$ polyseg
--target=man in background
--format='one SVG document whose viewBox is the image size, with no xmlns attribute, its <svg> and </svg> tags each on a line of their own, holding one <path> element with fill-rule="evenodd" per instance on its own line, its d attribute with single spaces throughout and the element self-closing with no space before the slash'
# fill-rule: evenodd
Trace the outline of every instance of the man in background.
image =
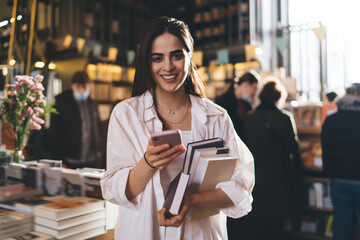
<svg viewBox="0 0 360 240">
<path fill-rule="evenodd" d="M 52 158 L 62 160 L 67 167 L 72 168 L 92 167 L 99 168 L 104 168 L 105 164 L 103 147 L 105 142 L 102 134 L 97 103 L 90 98 L 90 81 L 88 75 L 84 72 L 80 71 L 73 74 L 71 88 L 55 97 L 55 104 L 58 114 L 52 114 L 51 119 L 49 132 L 50 140 L 50 149 Z"/>
<path fill-rule="evenodd" d="M 243 120 L 249 110 L 250 111 L 252 108 L 252 104 L 253 104 L 259 80 L 258 74 L 255 72 L 247 72 L 240 78 L 235 78 L 233 82 L 229 88 L 224 94 L 220 96 L 215 99 L 215 103 L 216 103 L 226 109 L 234 125 L 236 131 L 240 138 L 244 140 Z"/>
<path fill-rule="evenodd" d="M 358 83 L 353 85 L 346 90 L 346 95 L 336 101 L 338 111 L 328 116 L 324 122 L 321 135 L 323 157 L 323 168 L 324 176 L 331 178 L 330 187 L 330 193 L 334 211 L 333 236 L 333 240 L 346 239 L 352 240 L 355 231 L 355 227 L 360 229 L 360 137 L 360 84 Z M 357 226 L 354 225 L 357 221 Z"/>
</svg>

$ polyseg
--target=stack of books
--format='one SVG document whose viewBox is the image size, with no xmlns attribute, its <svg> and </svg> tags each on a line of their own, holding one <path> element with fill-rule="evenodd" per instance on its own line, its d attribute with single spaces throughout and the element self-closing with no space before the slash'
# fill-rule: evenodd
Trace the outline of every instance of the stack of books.
<svg viewBox="0 0 360 240">
<path fill-rule="evenodd" d="M 14 236 L 20 235 L 20 234 L 32 231 L 33 224 L 33 220 L 32 216 L 17 212 L 0 209 L 0 237 L 1 239 L 5 239 Z"/>
<path fill-rule="evenodd" d="M 29 232 L 14 236 L 10 238 L 5 239 L 7 240 L 40 240 L 53 240 L 55 239 L 51 236 L 37 232 L 32 232 L 34 231 L 30 232 Z"/>
<path fill-rule="evenodd" d="M 56 196 L 47 198 L 47 199 L 53 201 L 49 203 L 37 206 L 34 209 L 34 230 L 38 232 L 50 235 L 57 239 L 64 239 L 68 240 L 72 239 L 77 240 L 90 238 L 102 234 L 106 232 L 106 218 L 105 201 L 99 199 L 84 197 L 71 197 L 62 195 Z"/>
<path fill-rule="evenodd" d="M 230 180 L 234 170 L 237 158 L 229 154 L 229 149 L 224 146 L 224 141 L 220 138 L 209 139 L 190 143 L 187 146 L 187 150 L 184 161 L 183 169 L 170 184 L 169 189 L 166 195 L 164 206 L 166 209 L 165 217 L 170 218 L 178 214 L 180 210 L 182 201 L 186 194 L 192 194 L 200 192 L 214 190 L 218 183 Z M 187 219 L 194 220 L 218 214 L 221 209 L 215 208 L 208 208 L 194 207 L 187 213 Z"/>
</svg>

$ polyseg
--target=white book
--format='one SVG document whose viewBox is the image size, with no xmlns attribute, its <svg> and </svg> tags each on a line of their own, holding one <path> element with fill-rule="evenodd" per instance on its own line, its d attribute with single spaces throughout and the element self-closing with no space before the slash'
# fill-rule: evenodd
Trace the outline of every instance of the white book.
<svg viewBox="0 0 360 240">
<path fill-rule="evenodd" d="M 190 177 L 188 184 L 190 186 L 193 180 L 198 164 L 201 157 L 209 156 L 213 156 L 219 154 L 224 154 L 229 152 L 229 149 L 226 147 L 212 147 L 208 148 L 196 149 L 194 152 L 193 159 L 191 164 L 190 171 L 189 173 Z"/>
<path fill-rule="evenodd" d="M 105 201 L 99 199 L 84 197 L 73 197 L 62 200 L 59 200 L 46 204 L 34 207 L 34 215 L 57 221 L 70 218 L 89 213 L 94 212 L 101 210 L 105 208 Z"/>
<path fill-rule="evenodd" d="M 97 228 L 91 229 L 74 235 L 61 239 L 64 240 L 72 240 L 87 239 L 107 233 L 104 227 L 99 227 Z"/>
<path fill-rule="evenodd" d="M 217 154 L 217 155 L 201 157 L 197 167 L 191 184 L 189 187 L 189 194 L 194 193 L 207 191 L 214 190 L 217 184 L 221 182 L 229 181 L 232 175 L 236 164 L 237 158 L 229 154 Z M 188 212 L 187 216 L 190 220 L 194 220 L 218 214 L 221 210 L 218 208 L 202 208 L 199 206 L 193 208 Z"/>
<path fill-rule="evenodd" d="M 58 167 L 50 167 L 48 168 L 44 168 L 44 173 L 43 171 L 44 176 L 44 180 L 43 185 L 44 185 L 44 189 L 47 195 L 57 195 L 62 193 L 63 192 L 62 187 L 62 172 L 64 168 Z"/>
<path fill-rule="evenodd" d="M 79 233 L 83 232 L 87 230 L 96 228 L 101 227 L 105 228 L 105 218 L 101 219 L 100 219 L 82 224 L 68 228 L 61 230 L 57 230 L 39 225 L 35 224 L 35 231 L 51 235 L 58 239 L 61 239 L 72 236 Z"/>
<path fill-rule="evenodd" d="M 35 224 L 51 228 L 58 230 L 62 230 L 66 228 L 72 227 L 78 225 L 91 221 L 98 220 L 96 219 L 106 218 L 105 209 L 99 211 L 70 218 L 58 221 L 53 220 L 49 220 L 49 219 L 37 216 L 34 217 L 34 220 Z"/>
</svg>

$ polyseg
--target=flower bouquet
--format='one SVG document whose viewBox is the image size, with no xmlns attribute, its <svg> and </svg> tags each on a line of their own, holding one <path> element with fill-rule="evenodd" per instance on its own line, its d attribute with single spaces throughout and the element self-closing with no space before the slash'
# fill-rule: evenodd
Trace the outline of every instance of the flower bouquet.
<svg viewBox="0 0 360 240">
<path fill-rule="evenodd" d="M 14 143 L 14 157 L 13 161 L 17 162 L 21 162 L 21 152 L 27 135 L 31 129 L 40 130 L 44 122 L 43 117 L 52 112 L 56 113 L 56 110 L 50 102 L 46 101 L 44 94 L 43 95 L 44 88 L 42 84 L 43 79 L 43 75 L 38 75 L 34 78 L 30 76 L 23 75 L 23 76 L 17 75 L 19 76 L 15 76 L 15 83 L 5 85 L 5 90 L 7 94 L 7 98 L 4 99 L 1 111 L 1 118 L 4 122 L 12 125 L 14 135 L 13 139 Z"/>
</svg>

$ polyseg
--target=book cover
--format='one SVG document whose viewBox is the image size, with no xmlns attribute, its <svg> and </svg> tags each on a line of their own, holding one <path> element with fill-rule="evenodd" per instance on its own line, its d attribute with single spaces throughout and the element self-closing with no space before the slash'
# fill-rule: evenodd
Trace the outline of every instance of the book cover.
<svg viewBox="0 0 360 240">
<path fill-rule="evenodd" d="M 48 234 L 58 239 L 62 239 L 79 233 L 84 232 L 87 230 L 96 228 L 100 227 L 105 228 L 105 218 L 104 218 L 92 221 L 75 226 L 61 230 L 57 230 L 50 228 L 35 224 L 34 229 L 39 232 L 43 233 Z"/>
<path fill-rule="evenodd" d="M 189 175 L 182 172 L 180 172 L 171 182 L 168 191 L 166 195 L 165 200 L 163 207 L 166 208 L 165 217 L 170 218 L 178 214 L 180 209 L 183 198 L 184 197 L 189 178 Z"/>
<path fill-rule="evenodd" d="M 43 184 L 45 192 L 48 195 L 57 195 L 62 193 L 63 192 L 62 183 L 62 172 L 63 168 L 57 167 L 50 167 L 48 168 L 44 168 L 43 175 Z"/>
<path fill-rule="evenodd" d="M 86 195 L 84 193 L 83 180 L 83 175 L 82 177 L 83 172 L 82 170 L 64 169 L 62 172 L 63 193 L 69 196 L 73 196 L 75 197 L 82 196 Z"/>
<path fill-rule="evenodd" d="M 28 166 L 29 167 L 22 168 L 22 177 L 24 182 L 26 186 L 29 186 L 35 188 L 42 188 L 42 170 L 40 167 Z"/>
<path fill-rule="evenodd" d="M 106 217 L 105 209 L 87 214 L 85 214 L 78 216 L 58 221 L 52 220 L 45 218 L 37 216 L 34 216 L 34 222 L 35 224 L 50 228 L 57 230 L 61 230 L 78 225 L 88 222 L 103 218 L 107 218 Z"/>
<path fill-rule="evenodd" d="M 83 178 L 84 186 L 85 196 L 90 197 L 101 199 L 103 199 L 101 189 L 100 180 L 101 178 L 104 174 L 104 172 L 84 172 L 83 174 Z"/>
<path fill-rule="evenodd" d="M 198 166 L 195 172 L 190 186 L 189 187 L 189 194 L 193 193 L 207 191 L 215 189 L 216 185 L 221 182 L 229 181 L 230 180 L 234 170 L 237 158 L 229 154 L 216 154 L 218 155 L 202 157 L 199 160 Z M 194 220 L 218 214 L 221 209 L 215 208 L 209 208 L 193 207 L 186 216 L 190 219 Z"/>
<path fill-rule="evenodd" d="M 210 139 L 193 142 L 187 144 L 187 150 L 185 156 L 183 168 L 183 172 L 187 174 L 189 173 L 192 162 L 193 156 L 196 149 L 206 148 L 213 147 L 223 147 L 224 145 L 224 141 L 220 138 L 212 138 Z"/>
<path fill-rule="evenodd" d="M 8 238 L 5 240 L 53 240 L 54 238 L 52 236 L 37 232 L 32 232 L 34 231 L 30 232 L 29 232 L 22 234 L 14 236 L 15 237 Z"/>
<path fill-rule="evenodd" d="M 84 214 L 93 212 L 101 210 L 105 208 L 105 201 L 93 198 L 83 197 L 74 197 L 70 199 L 62 199 L 46 204 L 34 207 L 34 215 L 57 221 L 77 216 Z"/>
</svg>

